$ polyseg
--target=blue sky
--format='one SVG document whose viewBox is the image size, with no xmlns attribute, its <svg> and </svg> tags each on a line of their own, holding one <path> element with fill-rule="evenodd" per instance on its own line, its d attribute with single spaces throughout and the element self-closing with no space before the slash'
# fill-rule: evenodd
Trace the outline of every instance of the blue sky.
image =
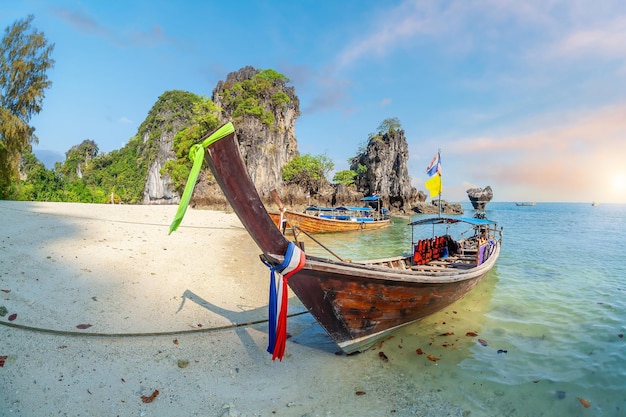
<svg viewBox="0 0 626 417">
<path fill-rule="evenodd" d="M 467 188 L 492 186 L 495 201 L 626 202 L 626 8 L 621 0 L 592 2 L 568 0 L 414 1 L 325 0 L 273 1 L 80 1 L 0 0 L 0 24 L 4 28 L 32 13 L 35 17 L 33 24 L 54 45 L 55 66 L 48 74 L 53 85 L 46 93 L 42 112 L 31 121 L 40 140 L 35 153 L 54 152 L 61 155 L 87 138 L 96 141 L 102 153 L 119 149 L 133 136 L 160 95 L 168 90 L 184 90 L 207 96 L 228 73 L 249 65 L 259 69 L 275 69 L 290 78 L 302 108 L 295 128 L 300 154 L 327 155 L 334 161 L 336 170 L 348 169 L 348 161 L 387 117 L 399 118 L 409 145 L 409 170 L 414 186 L 424 191 L 425 168 L 439 148 L 442 152 L 443 198 L 450 201 L 467 201 Z"/>
</svg>

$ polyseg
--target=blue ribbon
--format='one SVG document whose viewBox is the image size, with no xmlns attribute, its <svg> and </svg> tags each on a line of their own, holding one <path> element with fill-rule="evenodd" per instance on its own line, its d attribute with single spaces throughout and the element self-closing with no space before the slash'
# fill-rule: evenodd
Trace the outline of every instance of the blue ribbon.
<svg viewBox="0 0 626 417">
<path fill-rule="evenodd" d="M 283 262 L 281 264 L 273 266 L 265 261 L 264 264 L 270 268 L 270 281 L 268 311 L 268 321 L 269 343 L 267 350 L 270 354 L 274 352 L 276 340 L 276 331 L 278 316 L 278 299 L 277 289 L 275 283 L 275 272 L 284 270 L 289 264 L 294 251 L 295 245 L 293 242 L 289 242 L 289 245 L 285 254 Z"/>
</svg>

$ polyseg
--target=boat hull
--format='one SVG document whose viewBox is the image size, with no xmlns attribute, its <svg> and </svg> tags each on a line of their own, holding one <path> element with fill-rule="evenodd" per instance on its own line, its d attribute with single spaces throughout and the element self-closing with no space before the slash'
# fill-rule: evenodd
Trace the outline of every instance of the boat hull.
<svg viewBox="0 0 626 417">
<path fill-rule="evenodd" d="M 288 283 L 291 289 L 341 349 L 347 353 L 364 350 L 396 329 L 415 322 L 447 307 L 462 298 L 479 284 L 491 268 L 499 253 L 499 245 L 488 262 L 480 268 L 442 277 L 401 274 L 394 280 L 387 271 L 370 270 L 348 265 L 340 265 L 329 268 L 327 264 L 319 264 L 314 261 L 306 263 L 305 268 L 292 277 Z"/>
</svg>

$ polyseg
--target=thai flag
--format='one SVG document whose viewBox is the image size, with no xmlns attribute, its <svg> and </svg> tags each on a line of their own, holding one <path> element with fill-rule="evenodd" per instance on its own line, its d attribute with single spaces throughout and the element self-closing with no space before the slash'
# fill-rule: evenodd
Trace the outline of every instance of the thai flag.
<svg viewBox="0 0 626 417">
<path fill-rule="evenodd" d="M 281 361 L 284 355 L 286 345 L 287 333 L 288 287 L 288 279 L 294 274 L 304 267 L 306 260 L 305 253 L 294 243 L 290 242 L 282 264 L 270 267 L 270 279 L 268 331 L 269 335 L 269 342 L 267 351 L 272 354 L 273 361 L 277 358 Z"/>
<path fill-rule="evenodd" d="M 441 166 L 440 153 L 438 152 L 433 158 L 426 170 L 427 174 L 431 177 L 436 174 L 442 175 L 441 174 Z"/>
</svg>

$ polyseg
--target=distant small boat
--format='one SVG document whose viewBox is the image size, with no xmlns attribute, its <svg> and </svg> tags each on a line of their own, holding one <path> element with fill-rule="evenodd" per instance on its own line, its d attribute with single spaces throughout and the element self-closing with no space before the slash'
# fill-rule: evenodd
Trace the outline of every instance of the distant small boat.
<svg viewBox="0 0 626 417">
<path fill-rule="evenodd" d="M 536 203 L 534 202 L 515 202 L 516 206 L 535 206 Z"/>
<path fill-rule="evenodd" d="M 594 202 L 596 201 L 592 202 L 592 206 L 597 206 L 601 203 L 597 202 Z"/>
</svg>

